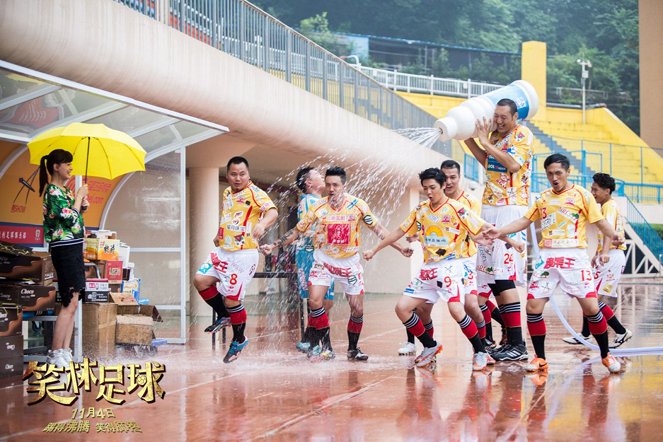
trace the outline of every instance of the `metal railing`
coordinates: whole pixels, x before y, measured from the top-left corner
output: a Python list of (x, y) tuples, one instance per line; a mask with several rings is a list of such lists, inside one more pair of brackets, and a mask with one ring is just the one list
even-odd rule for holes
[(663, 255), (663, 240), (656, 231), (649, 223), (633, 203), (630, 198), (626, 197), (627, 201), (626, 219), (636, 233), (657, 259), (662, 263), (661, 258)]
[(420, 93), (435, 95), (455, 96), (468, 98), (484, 94), (503, 87), (502, 85), (480, 82), (472, 82), (471, 79), (463, 80), (437, 77), (404, 73), (356, 65), (355, 67), (368, 76), (387, 88), (397, 91)]
[(357, 70), (352, 66), (245, 0), (114, 0), (172, 27), (192, 37), (268, 72), (364, 118), (390, 129), (421, 127), (431, 127), (436, 118)]

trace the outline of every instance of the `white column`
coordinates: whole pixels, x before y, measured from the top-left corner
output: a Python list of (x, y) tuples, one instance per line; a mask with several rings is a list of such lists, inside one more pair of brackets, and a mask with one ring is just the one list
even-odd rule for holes
[[(200, 265), (207, 259), (209, 253), (213, 247), (213, 238), (217, 231), (218, 227), (220, 208), (219, 167), (195, 167), (189, 169), (189, 212), (190, 258), (190, 281), (192, 282), (195, 274)], [(212, 316), (212, 311), (191, 284), (189, 312), (191, 316), (201, 315), (206, 316)]]

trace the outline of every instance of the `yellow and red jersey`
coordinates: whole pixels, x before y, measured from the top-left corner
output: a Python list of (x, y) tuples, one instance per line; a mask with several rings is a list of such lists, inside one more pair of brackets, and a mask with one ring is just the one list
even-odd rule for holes
[[(467, 192), (463, 191), (457, 200), (462, 203), (479, 216), (481, 215), (481, 202), (475, 197)], [(467, 237), (464, 246), (468, 248), (465, 252), (469, 257), (476, 255), (477, 251), (477, 247), (475, 242), (468, 236)]]
[(473, 235), (477, 235), (485, 221), (461, 202), (450, 198), (438, 208), (432, 208), (429, 200), (421, 203), (412, 211), (400, 227), (408, 236), (418, 235), (424, 251), (424, 262), (436, 262), (448, 259), (466, 258), (471, 256), (466, 243), (468, 232)]
[(573, 185), (557, 195), (552, 189), (545, 190), (535, 202), (525, 215), (531, 221), (541, 220), (541, 227), (542, 241), (538, 244), (543, 248), (587, 248), (586, 233), (586, 224), (600, 221), (603, 217), (599, 207), (591, 193), (584, 188)]
[(486, 160), (486, 180), (483, 198), (483, 204), (494, 206), (514, 205), (529, 206), (529, 193), (531, 177), (532, 144), (533, 140), (532, 132), (526, 127), (518, 124), (514, 129), (501, 139), (497, 133), (491, 133), (491, 141), (497, 137), (495, 144), (496, 148), (511, 155), (521, 166), (517, 172), (511, 173), (498, 160), (489, 154)]
[(233, 193), (230, 187), (226, 188), (223, 193), (221, 213), (218, 234), (219, 247), (229, 251), (234, 251), (250, 249), (254, 249), (258, 247), (257, 241), (253, 239), (251, 232), (253, 227), (267, 211), (276, 207), (267, 194), (250, 181), (247, 187), (241, 191)]
[[(620, 214), (615, 200), (611, 198), (611, 199), (601, 205), (601, 211), (603, 216), (606, 220), (615, 230), (620, 237), (624, 237), (624, 224), (623, 219)], [(597, 253), (601, 253), (603, 244), (603, 234), (599, 229), (598, 236), (598, 248)], [(618, 246), (611, 244), (610, 250), (616, 249), (626, 251), (626, 245), (622, 244)]]
[(365, 201), (345, 193), (343, 202), (338, 209), (334, 209), (330, 204), (327, 197), (322, 198), (313, 205), (298, 223), (296, 227), (300, 233), (305, 233), (312, 225), (316, 232), (313, 237), (314, 247), (329, 256), (335, 258), (348, 258), (358, 253), (360, 245), (360, 223), (362, 222), (370, 228), (374, 228), (378, 222)]

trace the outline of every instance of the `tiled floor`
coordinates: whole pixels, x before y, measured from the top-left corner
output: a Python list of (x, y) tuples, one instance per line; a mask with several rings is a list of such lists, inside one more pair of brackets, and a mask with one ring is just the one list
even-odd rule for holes
[[(567, 334), (550, 306), (546, 307), (547, 351), (550, 368), (547, 378), (526, 375), (520, 363), (504, 363), (479, 373), (471, 372), (471, 347), (449, 315), (444, 304), (437, 305), (434, 314), (436, 337), (445, 344), (435, 372), (409, 368), (412, 358), (397, 356), (396, 351), (406, 333), (393, 312), (397, 295), (368, 295), (360, 347), (371, 356), (368, 362), (349, 362), (345, 359), (347, 304), (342, 298), (332, 312), (333, 339), (338, 355), (332, 362), (311, 363), (293, 349), (298, 333), (298, 318), (278, 297), (260, 298), (248, 303), (250, 344), (234, 364), (221, 362), (227, 346), (219, 343), (212, 349), (209, 336), (201, 333), (209, 318), (191, 324), (191, 339), (187, 345), (161, 347), (157, 356), (136, 361), (144, 365), (149, 359), (166, 365), (166, 373), (159, 383), (167, 395), (149, 405), (134, 393), (125, 396), (126, 404), (116, 407), (103, 400), (95, 402), (94, 394), (88, 393), (72, 407), (61, 406), (49, 399), (28, 407), (35, 394), (26, 392), (27, 385), (0, 390), (0, 436), (15, 440), (82, 440), (91, 436), (105, 440), (250, 440), (255, 439), (364, 441), (421, 440), (655, 440), (663, 430), (663, 360), (660, 355), (632, 356), (624, 374), (612, 375), (596, 360), (598, 353), (562, 343), (561, 338)], [(616, 312), (636, 335), (623, 348), (663, 346), (663, 285), (649, 284), (623, 285), (624, 295)], [(90, 434), (44, 433), (48, 423), (68, 423), (76, 406), (114, 409), (115, 418), (91, 418)], [(143, 433), (96, 434), (95, 423), (134, 420)], [(555, 300), (573, 325), (580, 322), (579, 306), (561, 294)], [(119, 362), (137, 362), (129, 358)]]

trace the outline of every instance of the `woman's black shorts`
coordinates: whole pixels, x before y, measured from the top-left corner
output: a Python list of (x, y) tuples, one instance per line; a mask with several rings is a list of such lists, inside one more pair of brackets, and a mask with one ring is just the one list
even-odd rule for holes
[(79, 293), (79, 300), (85, 292), (85, 268), (83, 256), (83, 243), (76, 244), (50, 247), (50, 252), (53, 264), (57, 275), (58, 285), (58, 289), (63, 307), (67, 307), (72, 299), (74, 291)]

